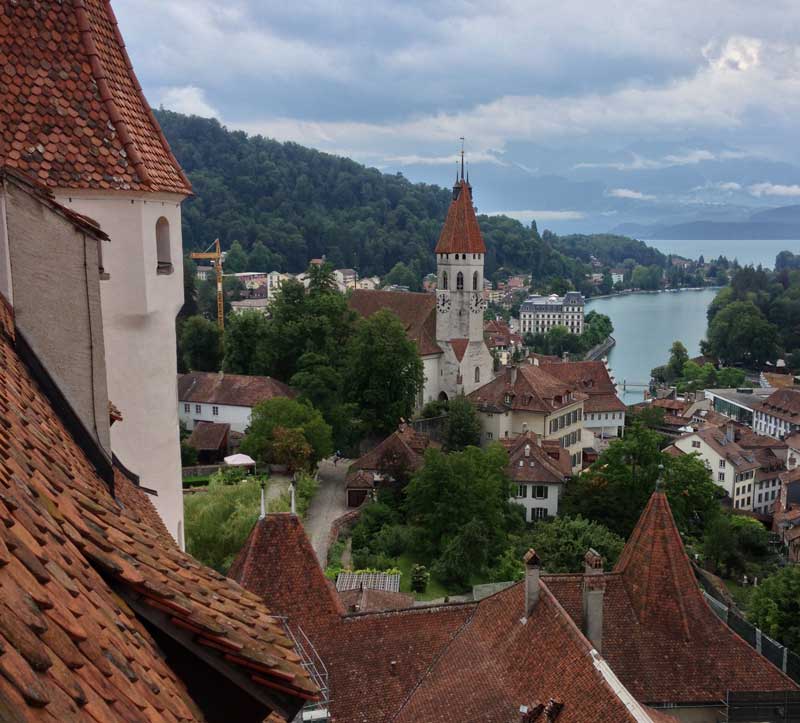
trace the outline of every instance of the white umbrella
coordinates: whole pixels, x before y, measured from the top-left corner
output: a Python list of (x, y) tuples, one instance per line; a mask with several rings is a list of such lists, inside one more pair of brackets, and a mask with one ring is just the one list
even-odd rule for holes
[(255, 461), (247, 455), (239, 453), (225, 457), (224, 460), (225, 464), (231, 466), (255, 466)]

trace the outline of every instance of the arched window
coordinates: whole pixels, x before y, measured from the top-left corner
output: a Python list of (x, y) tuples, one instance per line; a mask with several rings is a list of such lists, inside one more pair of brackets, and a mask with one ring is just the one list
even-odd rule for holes
[(449, 289), (448, 282), (448, 275), (446, 271), (443, 272), (442, 281), (442, 288), (443, 290), (447, 290)]
[(463, 274), (464, 273), (460, 272), (457, 275), (457, 290), (463, 290), (464, 286), (464, 281)]
[(473, 274), (473, 290), (477, 290), (478, 288), (478, 273), (476, 270)]
[(160, 217), (156, 223), (157, 268), (157, 273), (166, 274), (172, 273), (173, 269), (171, 258), (170, 230), (168, 220), (164, 217)]
[(480, 381), (480, 367), (476, 365), (474, 372), (474, 379), (475, 383), (479, 383)]

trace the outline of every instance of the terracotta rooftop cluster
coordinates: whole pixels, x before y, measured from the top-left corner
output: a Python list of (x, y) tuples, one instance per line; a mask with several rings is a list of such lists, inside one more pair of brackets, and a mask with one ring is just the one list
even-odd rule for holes
[(262, 401), (276, 397), (284, 397), (293, 398), (297, 396), (297, 392), (283, 382), (266, 376), (253, 376), (205, 372), (192, 372), (178, 375), (178, 398), (180, 402), (252, 407)]
[[(672, 717), (651, 707), (669, 704), (718, 705), (728, 691), (796, 691), (796, 685), (721, 622), (703, 600), (664, 494), (654, 493), (613, 572), (603, 573), (601, 562), (585, 575), (538, 575), (539, 560), (533, 552), (527, 565), (538, 581), (536, 598), (531, 606), (527, 582), (517, 583), (478, 602), (348, 614), (320, 569), (299, 520), (293, 515), (271, 515), (257, 523), (230, 574), (302, 627), (316, 646), (331, 675), (331, 714), (337, 721), (452, 721), (454, 710), (480, 712), (481, 720), (508, 723), (526, 706), (528, 715), (542, 715), (549, 704), (560, 721), (669, 721)], [(588, 578), (602, 593), (602, 658), (584, 635), (583, 587)], [(369, 695), (362, 695), (364, 681), (369, 681)]]
[(0, 709), (3, 720), (169, 721), (202, 719), (202, 715), (181, 678), (167, 663), (160, 649), (165, 640), (179, 639), (199, 657), (231, 675), (241, 676), (257, 689), (288, 699), (312, 698), (317, 694), (280, 619), (273, 616), (260, 598), (178, 550), (146, 496), (117, 469), (112, 492), (67, 431), (53, 407), (18, 354), (11, 306), (0, 298), (0, 489)]

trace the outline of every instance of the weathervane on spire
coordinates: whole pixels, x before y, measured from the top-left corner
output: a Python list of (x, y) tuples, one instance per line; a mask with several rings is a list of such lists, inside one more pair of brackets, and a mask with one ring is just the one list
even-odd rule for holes
[(465, 156), (464, 147), (464, 136), (460, 137), (461, 145), (461, 180), (463, 181), (465, 176), (464, 175), (464, 154)]

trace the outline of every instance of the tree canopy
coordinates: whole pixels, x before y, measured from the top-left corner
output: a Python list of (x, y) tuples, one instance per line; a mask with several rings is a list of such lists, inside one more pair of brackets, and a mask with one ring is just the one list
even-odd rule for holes
[(800, 566), (789, 565), (761, 582), (754, 590), (749, 607), (749, 616), (753, 623), (769, 635), (793, 650), (800, 650)]
[(453, 398), (447, 405), (447, 416), (444, 426), (444, 435), (446, 450), (451, 451), (460, 451), (469, 446), (480, 446), (481, 425), (474, 405), (462, 394)]

